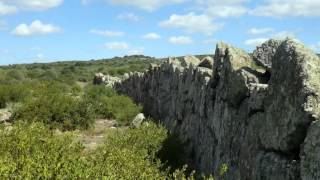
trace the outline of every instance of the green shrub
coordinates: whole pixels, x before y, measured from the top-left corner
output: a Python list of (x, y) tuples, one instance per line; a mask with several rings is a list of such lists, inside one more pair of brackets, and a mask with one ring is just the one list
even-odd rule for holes
[(86, 162), (81, 153), (84, 150), (82, 145), (74, 142), (72, 137), (70, 134), (56, 135), (39, 123), (29, 125), (25, 123), (18, 123), (10, 130), (3, 128), (0, 129), (0, 179), (65, 179), (86, 178), (85, 174), (82, 172), (86, 166)]
[(69, 133), (54, 133), (40, 123), (29, 124), (25, 123), (18, 123), (13, 126), (11, 130), (5, 129), (4, 127), (0, 128), (0, 164), (0, 179), (115, 179), (168, 179), (172, 176), (165, 171), (160, 171), (161, 164), (154, 154), (160, 149), (162, 143), (166, 137), (167, 131), (162, 127), (152, 123), (144, 125), (138, 129), (130, 129), (111, 132), (102, 146), (92, 152), (85, 152), (83, 145), (74, 141), (74, 137)]
[(166, 138), (167, 134), (166, 129), (153, 123), (149, 123), (144, 125), (137, 129), (130, 129), (123, 131), (116, 131), (107, 136), (104, 145), (98, 148), (92, 156), (90, 161), (95, 164), (93, 172), (98, 173), (98, 177), (106, 177), (106, 179), (166, 179), (166, 172), (160, 172), (161, 162), (156, 157), (156, 153), (161, 149), (162, 143)]
[(13, 69), (13, 70), (8, 71), (6, 75), (7, 77), (15, 80), (19, 80), (20, 81), (25, 79), (25, 75), (24, 74), (21, 70), (17, 69)]
[(29, 122), (42, 122), (49, 125), (53, 128), (60, 128), (64, 130), (81, 129), (86, 129), (90, 127), (93, 123), (93, 113), (90, 104), (83, 100), (70, 96), (61, 94), (53, 93), (49, 93), (47, 94), (43, 94), (37, 97), (27, 99), (23, 104), (16, 109), (13, 114), (13, 120), (21, 120)]
[(32, 87), (29, 87), (30, 91), (31, 89), (33, 93), (32, 96), (34, 97), (43, 96), (41, 95), (59, 94), (63, 94), (61, 95), (68, 94), (76, 95), (81, 91), (81, 87), (77, 84), (75, 82), (68, 84), (63, 82), (57, 81), (35, 81)]
[(107, 87), (103, 85), (89, 85), (85, 87), (85, 94), (86, 98), (93, 100), (91, 101), (96, 101), (103, 97), (110, 97), (115, 96), (117, 95), (114, 89)]
[(92, 104), (93, 104), (96, 117), (101, 118), (105, 118), (114, 119), (118, 121), (120, 123), (125, 125), (130, 123), (136, 115), (140, 113), (142, 109), (141, 107), (136, 105), (129, 97), (117, 95), (117, 94), (114, 89), (110, 88), (111, 87), (89, 85), (85, 89), (85, 96), (86, 100)]
[(134, 103), (129, 97), (123, 96), (121, 96), (117, 95), (119, 96), (107, 97), (103, 97), (99, 100), (99, 104), (98, 105), (95, 109), (97, 114), (102, 116), (104, 118), (108, 118), (117, 120), (120, 124), (124, 124), (125, 125), (130, 124), (134, 117), (141, 112), (142, 108)]
[(26, 83), (27, 84), (14, 84), (4, 85), (0, 85), (0, 108), (5, 108), (9, 102), (18, 102), (23, 100), (31, 93), (30, 90), (30, 85)]

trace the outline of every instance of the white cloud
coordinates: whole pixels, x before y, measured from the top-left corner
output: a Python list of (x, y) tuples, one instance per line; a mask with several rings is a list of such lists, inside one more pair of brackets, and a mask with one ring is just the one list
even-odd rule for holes
[(89, 31), (90, 33), (103, 36), (110, 37), (119, 37), (124, 35), (126, 33), (118, 31), (103, 30), (93, 29)]
[(121, 13), (123, 14), (119, 14), (117, 17), (117, 19), (122, 20), (131, 21), (136, 22), (141, 20), (143, 18), (141, 17), (140, 17), (133, 13)]
[(19, 36), (26, 36), (39, 35), (43, 35), (47, 34), (56, 33), (61, 31), (61, 28), (53, 25), (51, 24), (44, 24), (40, 21), (38, 20), (34, 20), (30, 25), (26, 24), (21, 24), (16, 27), (11, 33), (14, 35)]
[(244, 3), (248, 2), (250, 0), (196, 0), (196, 5), (197, 5), (201, 8), (199, 9), (203, 9), (206, 15), (216, 18), (220, 18), (237, 17), (247, 13), (248, 9), (244, 6)]
[(299, 41), (296, 37), (294, 33), (293, 32), (285, 31), (282, 31), (274, 33), (269, 36), (267, 36), (260, 38), (249, 39), (245, 41), (245, 44), (249, 46), (256, 46), (261, 45), (261, 44), (269, 39), (277, 39), (282, 40), (286, 38), (291, 38), (297, 41)]
[(263, 34), (270, 33), (274, 32), (274, 29), (270, 28), (251, 28), (248, 32), (249, 34), (254, 35), (259, 35)]
[(10, 12), (16, 12), (19, 10), (26, 10), (37, 11), (41, 11), (56, 7), (60, 6), (63, 2), (63, 0), (0, 0), (0, 13), (1, 11), (1, 3), (2, 5), (3, 6), (10, 7)]
[(159, 34), (155, 33), (147, 33), (149, 34), (144, 34), (146, 35), (142, 36), (143, 39), (152, 40), (156, 40), (161, 39), (161, 36)]
[(44, 55), (40, 53), (38, 54), (37, 55), (38, 60), (39, 59), (43, 59), (44, 57)]
[(263, 43), (269, 39), (267, 38), (256, 38), (252, 39), (249, 39), (245, 41), (245, 45), (252, 46), (258, 46), (262, 44)]
[(15, 13), (19, 10), (14, 6), (5, 4), (1, 1), (0, 2), (0, 15), (6, 15)]
[(143, 55), (144, 53), (145, 48), (143, 47), (138, 47), (138, 48), (130, 50), (128, 53), (128, 55)]
[(6, 21), (2, 20), (0, 20), (0, 32), (2, 30), (6, 30), (7, 29), (7, 25)]
[(239, 5), (222, 5), (220, 6), (210, 6), (205, 10), (206, 14), (211, 15), (209, 16), (224, 18), (233, 17), (237, 17), (242, 15), (246, 13), (247, 12), (247, 8), (243, 6)]
[(193, 42), (193, 41), (190, 37), (186, 36), (172, 36), (174, 37), (170, 37), (169, 40), (170, 43), (178, 45), (185, 45), (192, 44)]
[(110, 43), (105, 43), (105, 48), (107, 48), (109, 50), (125, 50), (129, 49), (129, 45), (125, 42), (108, 42)]
[(117, 5), (121, 5), (134, 6), (144, 10), (151, 11), (153, 11), (162, 7), (168, 5), (176, 4), (184, 2), (186, 0), (107, 0), (111, 3)]
[(272, 38), (279, 39), (291, 38), (295, 38), (296, 37), (294, 33), (293, 32), (285, 31), (282, 31), (272, 34)]
[(206, 5), (210, 4), (211, 5), (215, 4), (220, 5), (227, 5), (238, 4), (250, 1), (248, 0), (196, 0), (196, 3)]
[(252, 10), (250, 13), (251, 14), (259, 16), (284, 17), (289, 16), (320, 16), (320, 10), (319, 12), (320, 6), (320, 1), (318, 0), (269, 0), (263, 5), (261, 5)]
[(199, 15), (194, 14), (196, 13), (191, 12), (191, 13), (184, 15), (177, 15), (175, 14), (171, 15), (169, 19), (161, 22), (158, 24), (162, 27), (167, 28), (178, 28), (182, 29), (188, 33), (202, 33), (206, 35), (212, 35), (213, 32), (216, 31), (222, 27), (222, 25), (220, 24), (216, 24), (214, 23), (212, 18), (208, 16), (203, 14)]

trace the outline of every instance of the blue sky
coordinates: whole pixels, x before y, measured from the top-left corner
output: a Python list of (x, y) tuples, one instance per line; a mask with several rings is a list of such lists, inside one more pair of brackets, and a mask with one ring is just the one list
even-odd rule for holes
[(213, 53), (217, 41), (223, 41), (244, 49), (250, 52), (257, 45), (269, 38), (283, 38), (287, 36), (298, 39), (318, 53), (320, 49), (320, 39), (319, 35), (320, 29), (320, 0), (314, 0), (173, 0), (33, 0), (0, 0), (0, 64), (47, 62), (59, 60), (86, 60), (136, 54), (143, 54), (158, 57), (177, 56), (179, 55)]

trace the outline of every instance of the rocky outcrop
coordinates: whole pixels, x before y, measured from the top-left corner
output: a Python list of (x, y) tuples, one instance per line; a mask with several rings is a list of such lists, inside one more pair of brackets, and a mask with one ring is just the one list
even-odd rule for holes
[(201, 67), (210, 68), (208, 69), (213, 69), (213, 67), (214, 59), (212, 57), (208, 56), (204, 58), (203, 58), (199, 64), (198, 66)]
[(257, 64), (266, 68), (268, 69), (266, 70), (271, 70), (272, 66), (272, 59), (281, 43), (281, 41), (279, 40), (270, 39), (270, 40), (257, 47), (255, 51), (253, 53), (253, 59), (255, 60)]
[[(113, 87), (115, 83), (120, 82), (121, 80), (120, 78), (111, 76), (109, 75), (105, 75), (102, 73), (96, 73), (93, 80), (93, 84), (96, 85), (101, 85), (103, 84), (110, 87)], [(127, 74), (126, 74), (126, 76), (130, 76)], [(127, 78), (129, 77), (125, 77)]]
[(103, 84), (106, 80), (106, 76), (102, 73), (97, 73), (94, 75), (93, 84), (95, 85), (99, 85)]
[(145, 120), (146, 119), (143, 113), (141, 113), (137, 115), (133, 120), (131, 124), (132, 126), (137, 128), (140, 127)]
[[(123, 82), (116, 84), (116, 88), (119, 92), (130, 96), (137, 102), (142, 104), (146, 114), (160, 121), (172, 132), (176, 133), (186, 145), (187, 153), (198, 170), (205, 174), (218, 174), (222, 166), (227, 165), (228, 170), (224, 178), (232, 180), (236, 179), (253, 180), (320, 179), (320, 126), (319, 122), (320, 104), (320, 59), (313, 53), (298, 42), (288, 39), (276, 45), (270, 41), (262, 45), (262, 49), (258, 50), (260, 55), (251, 56), (239, 49), (223, 43), (217, 45), (214, 62), (210, 63), (203, 63), (192, 58), (186, 58), (182, 60), (171, 58), (160, 66), (150, 68), (147, 72), (132, 74)], [(255, 69), (253, 61), (266, 62), (261, 64), (268, 70), (265, 72)]]

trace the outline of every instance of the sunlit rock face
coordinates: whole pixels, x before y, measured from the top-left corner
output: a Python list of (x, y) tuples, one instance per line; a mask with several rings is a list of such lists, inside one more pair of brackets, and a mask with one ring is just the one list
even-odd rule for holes
[(218, 44), (215, 53), (214, 59), (208, 57), (202, 60), (190, 56), (183, 59), (170, 58), (160, 66), (152, 66), (146, 73), (132, 73), (126, 80), (116, 84), (116, 88), (119, 92), (130, 96), (137, 102), (142, 104), (146, 114), (160, 121), (172, 132), (176, 133), (186, 145), (187, 152), (197, 170), (205, 174), (212, 174), (219, 175), (222, 166), (227, 165), (228, 169), (223, 179), (263, 180), (320, 179), (320, 126), (318, 122), (320, 110), (320, 58), (300, 43), (290, 39), (281, 41), (271, 40), (256, 49), (252, 56), (242, 50), (223, 43)]

